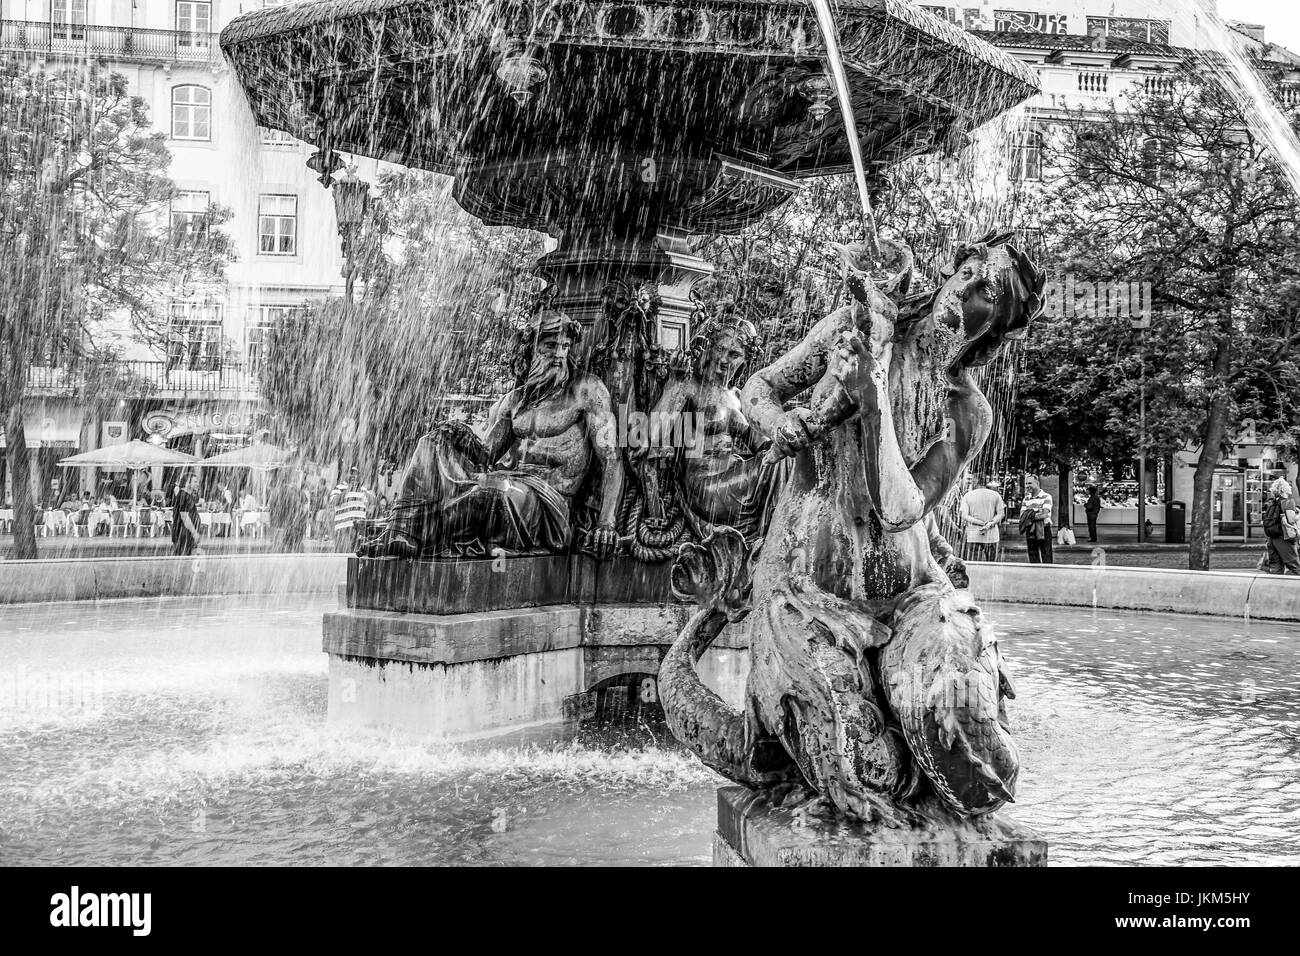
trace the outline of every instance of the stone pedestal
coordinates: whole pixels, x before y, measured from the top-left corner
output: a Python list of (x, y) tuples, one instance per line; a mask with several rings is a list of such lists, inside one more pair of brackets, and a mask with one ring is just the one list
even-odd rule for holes
[(960, 829), (902, 829), (836, 820), (826, 820), (773, 806), (764, 795), (744, 787), (732, 786), (718, 790), (718, 828), (714, 842), (714, 865), (781, 867), (818, 866), (855, 867), (920, 866), (999, 867), (1047, 865), (1047, 844), (1038, 834), (1002, 816), (978, 818), (966, 822)]
[[(466, 738), (562, 719), (570, 711), (582, 711), (596, 694), (625, 678), (653, 681), (667, 651), (694, 608), (671, 599), (667, 565), (643, 565), (627, 557), (601, 563), (585, 556), (549, 556), (495, 560), (438, 561), (350, 558), (341, 609), (325, 614), (323, 649), (330, 657), (329, 718), (358, 725), (394, 728), (451, 739)], [(745, 630), (735, 627), (721, 637), (700, 662), (701, 677), (730, 703), (740, 705), (748, 667)]]
[(669, 580), (670, 564), (646, 565), (624, 556), (601, 562), (583, 555), (558, 555), (550, 556), (454, 560), (410, 560), (394, 558), (349, 558), (345, 606), (352, 608), (405, 613), (448, 615), (571, 604), (590, 605), (674, 603)]

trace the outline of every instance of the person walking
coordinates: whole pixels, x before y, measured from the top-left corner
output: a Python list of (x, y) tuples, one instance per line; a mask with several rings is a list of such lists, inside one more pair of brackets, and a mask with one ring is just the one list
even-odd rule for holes
[(967, 560), (986, 561), (996, 561), (1000, 540), (1000, 526), (1006, 514), (1006, 505), (1000, 494), (1000, 486), (997, 480), (990, 478), (983, 487), (972, 488), (961, 498), (960, 513), (964, 529), (963, 559)]
[(1088, 496), (1085, 505), (1085, 511), (1088, 527), (1089, 541), (1095, 543), (1097, 539), (1097, 521), (1102, 506), (1097, 486), (1090, 483), (1087, 487)]
[(1274, 574), (1300, 575), (1300, 557), (1297, 553), (1296, 537), (1300, 537), (1300, 518), (1291, 498), (1292, 490), (1285, 478), (1278, 478), (1269, 487), (1269, 500), (1264, 516), (1263, 525), (1267, 540), (1266, 547), (1268, 554), (1268, 572)]
[(1025, 536), (1029, 563), (1053, 564), (1052, 547), (1052, 528), (1053, 498), (1041, 488), (1040, 480), (1037, 475), (1030, 474), (1025, 476), (1025, 493), (1021, 505), (1022, 509), (1020, 527)]
[(186, 556), (201, 553), (198, 548), (200, 523), (198, 503), (199, 479), (197, 475), (191, 475), (182, 484), (175, 497), (172, 528), (173, 554), (177, 556)]
[(330, 502), (334, 509), (334, 551), (349, 553), (355, 552), (357, 544), (356, 522), (364, 520), (369, 513), (372, 497), (361, 481), (359, 469), (354, 466), (350, 471), (348, 481), (340, 483), (331, 494)]

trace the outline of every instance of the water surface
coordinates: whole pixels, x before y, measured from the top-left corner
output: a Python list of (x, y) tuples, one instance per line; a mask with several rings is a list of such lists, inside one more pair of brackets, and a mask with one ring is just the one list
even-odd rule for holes
[[(336, 727), (325, 721), (326, 659), (320, 649), (320, 618), (333, 599), (225, 597), (0, 607), (0, 864), (708, 864), (718, 777), (668, 740), (661, 724), (576, 731), (551, 728), (450, 747), (401, 734)], [(1300, 863), (1300, 645), (1293, 626), (1164, 615), (990, 606), (1021, 693), (1011, 712), (1024, 763), (1014, 817), (1045, 834), (1053, 863)]]

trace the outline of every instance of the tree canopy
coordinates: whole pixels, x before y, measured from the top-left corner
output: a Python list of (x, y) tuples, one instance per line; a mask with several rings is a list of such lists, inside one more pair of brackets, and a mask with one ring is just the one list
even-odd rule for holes
[[(1051, 452), (1103, 458), (1138, 449), (1138, 389), (1146, 387), (1148, 455), (1166, 454), (1189, 445), (1199, 450), (1192, 509), (1190, 563), (1193, 568), (1209, 567), (1212, 474), (1244, 419), (1254, 419), (1261, 432), (1277, 432), (1283, 445), (1292, 446), (1300, 422), (1289, 399), (1300, 386), (1300, 327), (1296, 323), (1297, 283), (1300, 279), (1300, 239), (1295, 228), (1300, 204), (1267, 145), (1252, 133), (1234, 96), (1211, 76), (1190, 73), (1161, 93), (1136, 93), (1100, 114), (1078, 115), (1073, 124), (1048, 134), (1040, 223), (1049, 269), (1059, 281), (1056, 308), (1031, 329), (1020, 386), (1019, 431), (1023, 441), (1040, 458)], [(1134, 328), (1131, 317), (1148, 320), (1147, 328)]]
[(171, 158), (162, 133), (152, 131), (144, 99), (129, 94), (126, 79), (94, 65), (44, 72), (15, 59), (0, 61), (0, 303), (0, 412), (6, 427), (8, 464), (14, 477), (15, 553), (20, 558), (35, 557), (34, 521), (23, 419), (23, 395), (34, 358), (101, 381), (116, 357), (118, 332), (138, 340), (159, 342), (165, 334), (168, 303), (219, 291), (233, 249), (219, 226), (229, 213), (213, 207), (181, 237), (170, 230), (169, 204), (178, 191), (167, 174)]

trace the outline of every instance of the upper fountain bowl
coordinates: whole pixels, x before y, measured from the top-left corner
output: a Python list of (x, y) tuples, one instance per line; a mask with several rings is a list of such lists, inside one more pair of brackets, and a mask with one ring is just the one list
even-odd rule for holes
[[(454, 175), (462, 204), (489, 222), (565, 230), (580, 226), (630, 234), (664, 229), (728, 231), (742, 227), (786, 200), (801, 178), (846, 171), (851, 162), (842, 122), (823, 78), (825, 52), (813, 10), (807, 3), (722, 0), (603, 0), (528, 4), (503, 0), (319, 0), (313, 3), (258, 11), (232, 21), (220, 41), (259, 123), (316, 145)], [(1038, 91), (1034, 71), (991, 46), (901, 0), (840, 0), (837, 21), (865, 161), (875, 167), (960, 142), (964, 134)]]

